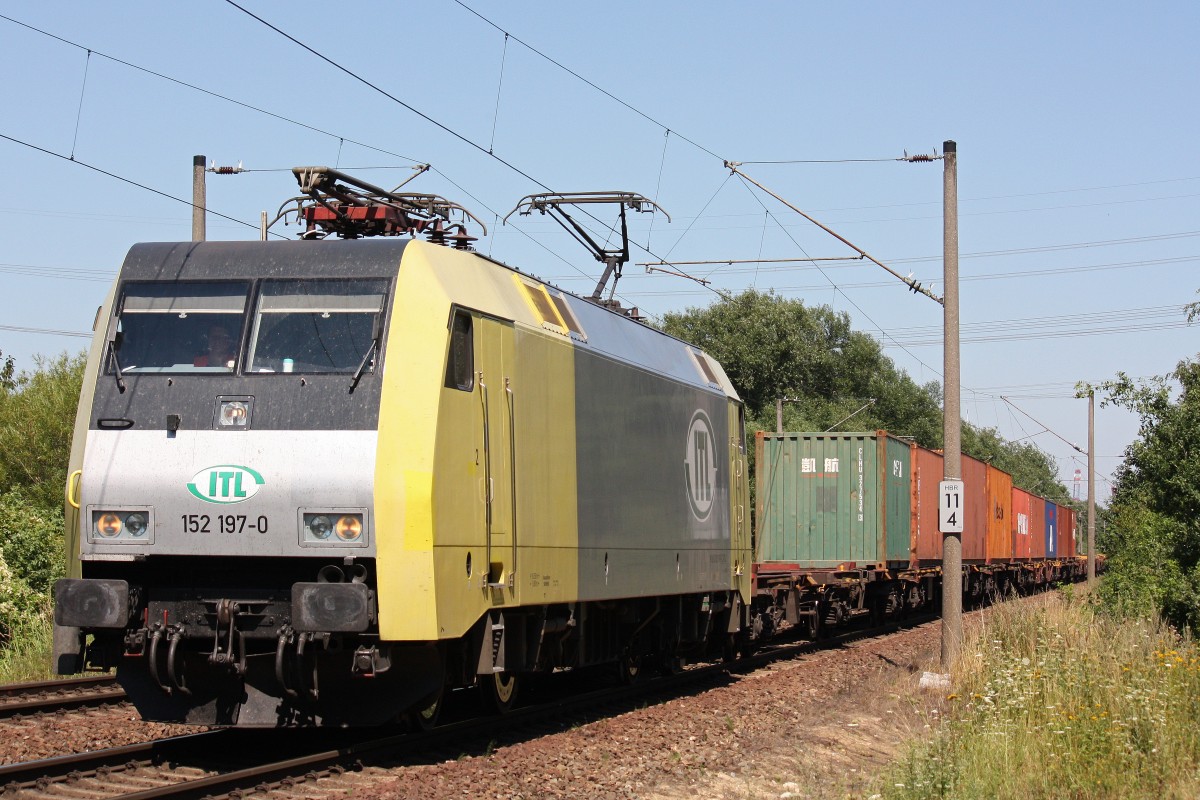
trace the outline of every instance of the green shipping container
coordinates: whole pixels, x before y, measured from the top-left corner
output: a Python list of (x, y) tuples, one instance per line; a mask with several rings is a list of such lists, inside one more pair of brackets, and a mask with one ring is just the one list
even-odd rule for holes
[(909, 443), (881, 431), (867, 432), (756, 434), (756, 561), (761, 564), (795, 565), (801, 568), (834, 568), (840, 565), (900, 567), (909, 565), (911, 548), (911, 449)]

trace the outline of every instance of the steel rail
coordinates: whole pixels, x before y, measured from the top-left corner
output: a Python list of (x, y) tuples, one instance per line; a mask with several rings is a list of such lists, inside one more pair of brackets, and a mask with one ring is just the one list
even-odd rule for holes
[(39, 713), (44, 713), (103, 705), (124, 701), (125, 692), (117, 685), (114, 677), (109, 675), (76, 678), (5, 685), (0, 686), (0, 718)]
[(296, 756), (306, 741), (287, 743), (261, 738), (262, 750), (285, 751), (284, 758), (246, 767), (230, 767), (228, 753), (244, 759), (256, 748), (237, 744), (237, 737), (250, 737), (279, 731), (243, 729), (223, 729), (87, 753), (0, 766), (0, 794), (24, 789), (36, 792), (52, 785), (145, 767), (162, 766), (171, 769), (193, 767), (211, 773), (202, 777), (113, 796), (125, 800), (197, 800), (239, 795), (246, 790), (267, 791), (301, 781), (316, 780), (373, 765), (433, 752), (440, 761), (450, 749), (454, 755), (488, 753), (497, 746), (565, 729), (601, 714), (615, 715), (693, 694), (698, 683), (706, 687), (730, 678), (731, 673), (749, 673), (771, 664), (924, 625), (937, 619), (937, 613), (924, 612), (874, 625), (853, 625), (821, 639), (778, 643), (732, 661), (699, 664), (668, 675), (617, 688), (610, 687), (554, 699), (498, 716), (468, 718), (424, 732), (380, 735), (375, 730), (349, 731), (340, 747), (327, 748), (330, 732), (317, 729), (310, 742), (314, 749)]

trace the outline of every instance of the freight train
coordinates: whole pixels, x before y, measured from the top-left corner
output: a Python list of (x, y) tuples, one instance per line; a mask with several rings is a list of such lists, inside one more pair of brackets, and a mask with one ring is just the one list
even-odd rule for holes
[[(498, 710), (511, 708), (531, 674), (609, 663), (628, 681), (649, 668), (676, 669), (685, 659), (733, 653), (790, 621), (817, 630), (870, 609), (884, 615), (914, 607), (937, 591), (929, 535), (918, 536), (915, 554), (869, 526), (893, 519), (870, 483), (883, 461), (865, 460), (871, 447), (851, 439), (851, 455), (779, 452), (784, 463), (822, 465), (821, 502), (833, 509), (857, 502), (854, 542), (830, 531), (819, 554), (800, 541), (817, 529), (776, 525), (792, 479), (760, 470), (758, 557), (752, 550), (744, 408), (720, 364), (699, 349), (648, 326), (610, 300), (578, 297), (473, 251), (464, 225), (445, 224), (456, 206), (433, 196), (388, 193), (324, 168), (305, 168), (296, 212), (306, 226), (300, 241), (152, 243), (133, 246), (96, 318), (75, 428), (66, 490), (68, 577), (55, 584), (55, 659), (59, 673), (111, 668), (145, 720), (246, 727), (377, 725), (400, 719), (433, 725), (447, 691), (474, 686)], [(903, 451), (899, 488), (914, 465), (911, 446), (878, 436), (879, 452)], [(828, 458), (840, 459), (858, 484), (832, 481)], [(998, 575), (986, 552), (970, 574)]]
[[(812, 636), (861, 616), (877, 621), (927, 607), (939, 599), (942, 588), (942, 535), (938, 527), (938, 491), (945, 474), (942, 455), (884, 431), (756, 434), (756, 503), (753, 630), (764, 636), (786, 624), (802, 626)], [(963, 453), (962, 593), (965, 600), (978, 603), (1006, 593), (1035, 591), (1060, 581), (1078, 580), (1086, 575), (1086, 559), (1078, 554), (1076, 510), (1014, 487), (1011, 474)]]

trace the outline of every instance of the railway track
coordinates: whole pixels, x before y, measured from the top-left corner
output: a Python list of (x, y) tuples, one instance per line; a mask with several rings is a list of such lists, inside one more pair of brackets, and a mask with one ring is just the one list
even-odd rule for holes
[(98, 706), (120, 702), (125, 699), (125, 693), (117, 684), (113, 676), (103, 675), (0, 686), (0, 719)]
[(774, 662), (921, 624), (937, 617), (925, 615), (879, 627), (849, 630), (819, 641), (784, 642), (736, 662), (696, 665), (674, 674), (628, 686), (575, 693), (566, 685), (544, 703), (518, 709), (501, 717), (468, 718), (421, 733), (362, 731), (226, 729), (0, 767), (0, 790), (6, 798), (29, 800), (70, 797), (117, 798), (124, 800), (182, 800), (236, 796), (247, 790), (288, 789), (302, 783), (336, 781), (363, 767), (432, 762), (486, 753), (498, 746), (536, 738), (596, 719), (685, 696), (729, 680), (729, 672), (748, 672)]

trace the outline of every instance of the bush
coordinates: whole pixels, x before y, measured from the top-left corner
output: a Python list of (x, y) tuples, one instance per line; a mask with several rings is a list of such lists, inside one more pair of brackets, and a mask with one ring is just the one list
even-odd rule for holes
[(0, 555), (12, 571), (17, 575), (35, 592), (49, 597), (54, 581), (65, 575), (64, 517), (61, 509), (46, 510), (35, 507), (26, 492), (18, 488), (0, 495)]
[(1187, 528), (1177, 521), (1140, 506), (1120, 506), (1114, 509), (1113, 524), (1123, 532), (1122, 537), (1117, 541), (1108, 561), (1108, 572), (1098, 589), (1099, 596), (1108, 608), (1122, 615), (1155, 616), (1161, 614), (1175, 625), (1182, 626), (1188, 622), (1188, 607), (1194, 604), (1194, 594), (1188, 576), (1175, 556), (1176, 545), (1187, 536)]
[(0, 380), (0, 486), (24, 488), (31, 502), (41, 508), (50, 509), (62, 506), (72, 435), (85, 361), (85, 355), (69, 356), (65, 353), (53, 359), (36, 358), (36, 370), (31, 373), (22, 372), (16, 379)]
[(0, 556), (0, 644), (7, 647), (24, 633), (42, 627), (50, 612), (50, 602), (48, 596), (33, 590), (26, 581), (14, 573), (10, 566)]

